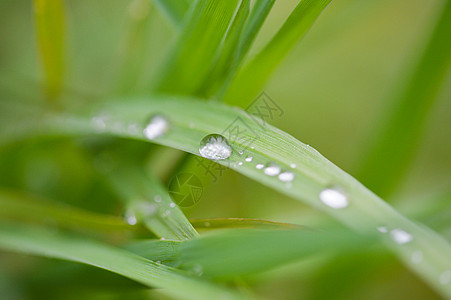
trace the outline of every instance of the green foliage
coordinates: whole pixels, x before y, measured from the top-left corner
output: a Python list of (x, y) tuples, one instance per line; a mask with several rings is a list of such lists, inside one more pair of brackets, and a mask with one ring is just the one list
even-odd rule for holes
[[(37, 47), (32, 59), (40, 58), (43, 78), (36, 87), (0, 68), (0, 248), (8, 252), (21, 253), (85, 264), (79, 273), (59, 262), (55, 271), (50, 260), (1, 253), (0, 294), (3, 298), (58, 295), (69, 298), (86, 285), (86, 299), (99, 298), (100, 284), (107, 294), (126, 298), (167, 297), (182, 299), (251, 299), (267, 297), (299, 298), (298, 288), (306, 299), (323, 299), (370, 295), (359, 284), (375, 285), (372, 279), (383, 273), (385, 280), (396, 258), (425, 284), (414, 284), (424, 298), (451, 297), (451, 246), (449, 242), (449, 191), (440, 192), (426, 201), (409, 201), (393, 204), (401, 213), (308, 145), (245, 110), (230, 105), (245, 107), (263, 88), (284, 59), (315, 23), (331, 0), (300, 0), (273, 36), (266, 33), (287, 3), (270, 0), (161, 0), (112, 3), (120, 12), (101, 37), (97, 34), (92, 45), (98, 55), (85, 57), (84, 47), (90, 48), (83, 36), (98, 28), (87, 22), (77, 22), (77, 16), (89, 17), (83, 7), (95, 12), (95, 3), (66, 5), (61, 1), (36, 0), (34, 19)], [(450, 5), (448, 1), (439, 9), (441, 13), (420, 61), (380, 130), (381, 136), (361, 167), (360, 178), (379, 195), (386, 195), (397, 187), (417, 148), (423, 125), (446, 80), (450, 66), (449, 35)], [(171, 196), (173, 186), (168, 184), (181, 172), (195, 173), (201, 164), (210, 164), (199, 175), (204, 186), (195, 188), (209, 198), (192, 207), (179, 207)], [(198, 160), (200, 141), (212, 133), (225, 135), (232, 149), (230, 157), (213, 162), (206, 159)], [(275, 164), (295, 178), (291, 181), (268, 175), (259, 166)], [(111, 67), (102, 62), (108, 43), (110, 38), (120, 51)], [(166, 128), (154, 137), (148, 134), (149, 123), (155, 115), (164, 119)], [(108, 73), (108, 86), (97, 89), (97, 74), (83, 72), (83, 62), (92, 70)], [(324, 198), (324, 192), (333, 189), (346, 204), (336, 207)], [(339, 20), (361, 14), (361, 9), (349, 9), (341, 15), (329, 15), (333, 20), (326, 29)], [(210, 168), (232, 169), (235, 173), (220, 174), (220, 184), (209, 177)], [(247, 128), (239, 137), (224, 133), (237, 121)], [(95, 80), (96, 89), (77, 90), (81, 81)], [(18, 59), (13, 68), (29, 68), (30, 61)], [(0, 3), (11, 10), (26, 4)], [(67, 286), (67, 291), (57, 292), (52, 283)], [(327, 81), (321, 78), (320, 89), (328, 89)], [(276, 296), (265, 290), (266, 286), (279, 292)], [(279, 287), (278, 276), (283, 276), (283, 288)], [(136, 94), (144, 84), (145, 95)], [(0, 64), (9, 65), (8, 59), (0, 59)], [(18, 51), (17, 58), (30, 57)], [(37, 91), (42, 88), (46, 91), (43, 98)], [(111, 37), (121, 31), (124, 38)], [(2, 45), (7, 56), (12, 50)], [(307, 107), (304, 101), (295, 107)], [(291, 285), (286, 278), (297, 280)]]

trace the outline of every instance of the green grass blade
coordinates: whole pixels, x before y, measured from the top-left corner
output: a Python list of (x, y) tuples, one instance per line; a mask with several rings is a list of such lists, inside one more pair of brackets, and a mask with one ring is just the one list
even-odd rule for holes
[[(384, 234), (383, 238), (387, 244), (404, 262), (408, 266), (432, 286), (445, 295), (451, 294), (451, 290), (439, 283), (440, 274), (451, 268), (451, 245), (434, 232), (404, 217), (349, 175), (333, 164), (312, 148), (300, 142), (291, 136), (269, 125), (262, 127), (261, 122), (249, 116), (246, 112), (217, 103), (208, 103), (186, 99), (167, 98), (158, 100), (144, 99), (140, 101), (129, 100), (118, 103), (109, 102), (104, 106), (93, 110), (90, 117), (106, 111), (111, 117), (111, 123), (106, 123), (102, 133), (105, 134), (142, 140), (146, 140), (141, 131), (133, 132), (126, 131), (128, 124), (143, 120), (142, 130), (149, 115), (164, 111), (172, 123), (171, 130), (153, 142), (179, 149), (197, 155), (200, 141), (207, 134), (223, 132), (238, 120), (247, 126), (248, 130), (242, 134), (238, 140), (231, 140), (234, 151), (229, 159), (220, 163), (230, 167), (238, 172), (287, 195), (311, 205), (327, 213), (353, 229), (364, 233), (374, 231), (382, 225), (390, 230), (401, 229), (409, 233), (413, 239), (408, 243), (399, 245), (390, 238), (390, 234)], [(97, 132), (86, 112), (83, 116), (64, 116), (53, 119), (48, 117), (44, 131), (48, 134), (88, 134)], [(343, 209), (334, 209), (322, 203), (318, 196), (325, 188), (336, 187), (344, 191), (351, 205)], [(296, 178), (289, 187), (275, 177), (269, 177), (255, 167), (257, 163), (266, 164), (270, 162), (278, 164), (281, 168), (291, 170)], [(411, 261), (410, 257), (414, 251), (422, 251), (424, 258), (422, 264), (416, 264)], [(244, 158), (238, 153), (242, 150), (253, 158), (252, 163), (239, 164)], [(253, 145), (255, 149), (245, 149), (250, 138), (254, 138)], [(290, 164), (297, 164), (294, 169), (290, 168)]]
[(243, 298), (225, 289), (202, 280), (190, 277), (178, 270), (151, 261), (124, 250), (81, 238), (64, 235), (18, 224), (0, 223), (0, 247), (6, 250), (60, 259), (92, 265), (121, 275), (151, 287), (161, 288), (161, 293), (180, 299), (217, 299), (222, 298), (239, 299)]
[(132, 167), (126, 168), (119, 168), (107, 174), (112, 186), (123, 198), (126, 202), (127, 210), (127, 216), (132, 224), (137, 223), (143, 223), (153, 232), (158, 236), (162, 238), (174, 240), (187, 240), (198, 236), (198, 234), (191, 224), (177, 205), (172, 200), (167, 191), (157, 179), (152, 176), (145, 175), (144, 172)]
[(71, 206), (53, 202), (23, 193), (14, 191), (4, 190), (0, 190), (0, 218), (4, 220), (7, 219), (13, 221), (25, 221), (45, 223), (50, 221), (55, 223), (58, 227), (70, 229), (80, 230), (84, 232), (106, 233), (115, 235), (128, 234), (139, 231), (139, 228), (131, 226), (121, 219), (112, 216), (100, 214), (82, 210)]
[(321, 13), (332, 0), (302, 0), (290, 15), (281, 28), (273, 38), (257, 55), (257, 56), (241, 69), (231, 82), (224, 96), (224, 101), (231, 104), (238, 105), (245, 105), (251, 101), (259, 92), (275, 69), (293, 47), (306, 33)]
[(210, 71), (209, 79), (207, 79), (198, 94), (208, 98), (213, 95), (223, 82), (234, 65), (234, 61), (239, 50), (241, 34), (250, 10), (250, 0), (242, 0), (240, 5), (226, 36), (215, 63)]
[(64, 19), (64, 5), (62, 0), (34, 0), (34, 6), (36, 29), (38, 47), (45, 76), (45, 92), (50, 101), (59, 96), (62, 89), (64, 73), (64, 30), (65, 26)]
[(428, 115), (436, 101), (451, 67), (451, 1), (446, 1), (441, 14), (425, 50), (405, 89), (392, 101), (393, 105), (391, 113), (382, 122), (383, 126), (378, 134), (372, 137), (371, 146), (364, 161), (360, 165), (357, 177), (382, 197), (388, 197), (400, 183), (416, 153)]
[(292, 224), (259, 219), (239, 218), (209, 218), (205, 219), (190, 219), (191, 224), (196, 228), (201, 229), (209, 229), (242, 228), (265, 229), (298, 229), (303, 228), (303, 226)]
[(187, 19), (184, 27), (179, 34), (178, 39), (172, 48), (171, 52), (167, 59), (166, 63), (162, 66), (161, 77), (155, 87), (156, 91), (162, 93), (171, 93), (189, 95), (198, 91), (208, 77), (209, 72), (215, 61), (218, 50), (225, 35), (230, 22), (235, 12), (238, 0), (223, 1), (217, 0), (199, 0), (195, 8)]
[(183, 20), (189, 9), (193, 1), (191, 0), (152, 0), (152, 2), (167, 18), (176, 28), (180, 28), (183, 24)]

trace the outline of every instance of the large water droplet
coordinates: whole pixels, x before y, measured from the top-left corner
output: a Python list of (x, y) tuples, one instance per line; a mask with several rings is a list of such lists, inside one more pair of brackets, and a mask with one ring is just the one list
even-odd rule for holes
[(278, 177), (279, 179), (280, 180), (284, 182), (291, 182), (294, 178), (294, 173), (287, 171), (280, 173)]
[(279, 174), (281, 170), (281, 169), (278, 165), (271, 163), (265, 168), (264, 173), (269, 176), (275, 176)]
[(341, 192), (337, 190), (332, 188), (328, 188), (320, 192), (319, 197), (322, 202), (326, 205), (332, 208), (339, 209), (347, 207), (349, 204), (348, 198)]
[(264, 167), (264, 165), (259, 163), (259, 164), (256, 165), (256, 168), (259, 169), (263, 169)]
[(411, 241), (412, 241), (413, 238), (411, 234), (403, 230), (398, 228), (399, 229), (394, 229), (390, 231), (390, 235), (393, 240), (394, 241), (398, 244), (405, 244)]
[(143, 131), (143, 135), (150, 140), (152, 140), (163, 135), (164, 134), (168, 131), (170, 125), (168, 120), (164, 117), (160, 115), (156, 115), (152, 117), (151, 117), (149, 121)]
[(451, 281), (451, 271), (449, 270), (445, 270), (447, 271), (442, 272), (439, 279), (440, 283), (440, 284), (445, 285), (449, 284)]
[(222, 135), (216, 134), (212, 134), (204, 137), (200, 144), (199, 151), (200, 155), (208, 159), (215, 160), (222, 160), (226, 159), (231, 156), (232, 152), (232, 148), (228, 141)]

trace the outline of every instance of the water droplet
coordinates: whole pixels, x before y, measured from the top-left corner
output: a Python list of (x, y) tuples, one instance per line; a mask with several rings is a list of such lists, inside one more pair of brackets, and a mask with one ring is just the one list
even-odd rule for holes
[(296, 168), (296, 164), (292, 163), (290, 165), (291, 168)]
[(154, 195), (154, 201), (158, 203), (161, 202), (162, 199), (160, 195), (156, 195), (155, 197)]
[(331, 188), (327, 188), (320, 192), (319, 197), (322, 202), (326, 205), (332, 208), (339, 209), (347, 207), (349, 204), (349, 202), (346, 196), (341, 192), (335, 189)]
[(154, 214), (157, 210), (157, 209), (156, 205), (144, 202), (140, 203), (139, 204), (136, 208), (142, 216), (150, 216)]
[(440, 284), (445, 285), (449, 284), (451, 281), (451, 271), (449, 270), (445, 270), (447, 271), (442, 272), (439, 279), (440, 283)]
[(256, 167), (258, 169), (263, 169), (264, 167), (264, 165), (262, 164), (257, 164)]
[(279, 180), (283, 181), (284, 182), (291, 182), (294, 178), (294, 173), (288, 171), (284, 171), (286, 172), (283, 172), (278, 176)]
[(143, 135), (150, 140), (152, 140), (156, 138), (161, 136), (167, 132), (169, 128), (169, 121), (164, 117), (160, 115), (156, 115), (152, 117), (151, 117), (149, 121), (143, 131)]
[(245, 161), (248, 162), (252, 162), (253, 158), (254, 157), (249, 156), (245, 158)]
[(193, 269), (193, 271), (196, 275), (201, 276), (203, 273), (203, 267), (201, 265), (197, 264), (195, 266), (194, 264), (192, 271)]
[(269, 176), (275, 176), (279, 174), (281, 170), (281, 169), (278, 165), (271, 163), (265, 168), (264, 173)]
[(137, 219), (134, 213), (129, 211), (128, 213), (127, 211), (125, 218), (126, 216), (126, 220), (129, 225), (136, 225), (137, 223)]
[(206, 222), (204, 223), (205, 227), (210, 227), (211, 223), (210, 225), (210, 222)]
[(381, 227), (377, 227), (377, 230), (381, 233), (387, 233), (388, 231), (388, 229), (384, 226), (379, 226)]
[(215, 160), (222, 160), (226, 159), (231, 156), (232, 152), (232, 148), (228, 141), (222, 135), (216, 134), (212, 134), (204, 137), (200, 144), (199, 151), (200, 155), (208, 159)]
[(413, 252), (411, 256), (411, 259), (413, 263), (418, 264), (422, 262), (423, 258), (423, 252), (419, 250), (418, 250), (414, 252)]
[(412, 235), (407, 232), (403, 230), (398, 228), (399, 229), (394, 229), (390, 231), (390, 235), (393, 240), (398, 244), (405, 244), (409, 242), (413, 239)]
[(238, 162), (239, 167), (240, 166), (243, 165), (243, 162), (239, 161), (241, 162)]
[(170, 215), (171, 213), (171, 211), (167, 210), (163, 213), (164, 218), (165, 217), (166, 217)]
[(161, 237), (160, 240), (162, 241), (167, 240), (163, 237)]
[(239, 151), (239, 153), (238, 151), (239, 155), (243, 155), (244, 153), (244, 151)]
[(176, 204), (172, 202), (168, 205), (172, 208), (176, 207)]
[(157, 260), (158, 261), (154, 261), (156, 262), (154, 263), (161, 264), (161, 261)]
[(92, 125), (95, 131), (100, 132), (104, 131), (106, 128), (106, 117), (104, 116), (96, 116), (91, 119), (91, 121)]

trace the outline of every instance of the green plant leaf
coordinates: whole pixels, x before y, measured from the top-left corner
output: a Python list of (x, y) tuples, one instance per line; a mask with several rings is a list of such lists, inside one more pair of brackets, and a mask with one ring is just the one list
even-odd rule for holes
[(440, 90), (445, 82), (451, 66), (451, 2), (446, 0), (434, 30), (416, 68), (406, 86), (391, 102), (390, 113), (386, 113), (386, 117), (382, 122), (383, 126), (378, 127), (379, 132), (371, 137), (372, 141), (368, 143), (370, 147), (364, 161), (359, 166), (358, 177), (378, 194), (387, 198), (399, 184), (415, 155), (424, 129), (427, 118), (439, 95)]
[(151, 0), (154, 4), (168, 19), (176, 28), (180, 28), (183, 24), (183, 20), (189, 9), (193, 1), (191, 0)]
[(167, 191), (155, 177), (146, 175), (136, 167), (131, 167), (120, 167), (107, 174), (112, 186), (123, 198), (126, 202), (128, 218), (132, 224), (142, 222), (153, 232), (158, 236), (165, 239), (184, 240), (193, 238), (199, 235), (177, 205), (172, 200)]
[(299, 229), (304, 227), (299, 225), (258, 219), (240, 218), (208, 218), (206, 219), (190, 219), (191, 224), (196, 228), (201, 229), (208, 229), (243, 228), (266, 229)]
[(1, 189), (0, 192), (0, 218), (15, 221), (28, 221), (45, 223), (50, 221), (59, 227), (70, 229), (81, 230), (85, 232), (98, 232), (119, 235), (127, 233), (139, 232), (142, 228), (130, 226), (121, 219), (111, 216), (86, 211), (60, 203), (50, 201), (38, 197), (15, 191)]
[(60, 94), (63, 85), (64, 65), (64, 30), (65, 26), (64, 21), (64, 5), (62, 0), (34, 0), (34, 8), (39, 54), (42, 60), (42, 64), (45, 76), (45, 89), (46, 95), (51, 101)]
[(231, 82), (224, 96), (224, 101), (231, 104), (244, 106), (258, 94), (274, 70), (293, 47), (306, 33), (321, 13), (332, 0), (302, 0), (290, 15), (281, 28), (269, 43), (246, 65), (241, 69)]
[(173, 46), (166, 62), (163, 66), (161, 72), (161, 77), (157, 82), (155, 90), (162, 93), (169, 93), (188, 95), (195, 93), (202, 85), (205, 81), (214, 62), (221, 43), (227, 31), (227, 29), (236, 9), (238, 0), (223, 1), (217, 0), (199, 0), (197, 3), (190, 16), (188, 16), (183, 28), (180, 32), (177, 40)]
[(146, 259), (127, 251), (81, 238), (63, 235), (58, 233), (48, 232), (39, 228), (9, 223), (0, 223), (0, 247), (6, 250), (60, 259), (92, 265), (121, 275), (151, 287), (161, 288), (160, 292), (178, 299), (217, 299), (223, 297), (233, 299), (241, 299), (245, 297), (233, 293), (224, 288), (212, 284), (200, 279), (189, 277), (189, 274)]
[[(80, 113), (50, 115), (38, 122), (33, 122), (26, 132), (29, 136), (35, 130), (48, 134), (65, 136), (70, 135), (100, 134), (148, 141), (142, 133), (142, 129), (146, 126), (149, 115), (165, 112), (171, 126), (167, 134), (150, 141), (199, 155), (199, 143), (206, 135), (214, 133), (223, 133), (230, 141), (233, 151), (229, 159), (217, 162), (229, 167), (244, 175), (291, 197), (309, 204), (335, 218), (356, 231), (364, 234), (384, 227), (388, 233), (381, 233), (382, 238), (386, 244), (404, 263), (443, 295), (450, 295), (451, 291), (439, 282), (440, 274), (451, 269), (451, 245), (435, 232), (406, 218), (356, 180), (333, 164), (311, 147), (302, 143), (286, 133), (271, 126), (239, 109), (218, 103), (179, 98), (151, 98), (116, 102), (108, 102)], [(260, 169), (256, 168), (256, 164), (267, 165), (271, 163), (277, 164), (283, 170), (293, 172), (294, 180), (288, 184), (280, 180), (275, 176), (268, 176)], [(326, 205), (320, 198), (320, 194), (326, 189), (335, 189), (346, 197), (348, 205), (340, 209)], [(244, 124), (248, 130), (238, 137), (228, 134), (227, 128), (238, 122)], [(421, 251), (423, 255), (422, 264), (412, 263), (411, 256), (414, 251)], [(109, 117), (100, 130), (93, 120), (106, 113)], [(128, 131), (128, 124), (136, 124), (142, 120), (140, 130)], [(395, 238), (400, 234), (409, 237), (407, 241), (397, 243)], [(252, 162), (242, 162), (246, 156), (253, 156)], [(250, 139), (253, 147), (248, 148)], [(15, 139), (20, 137), (16, 131)]]

